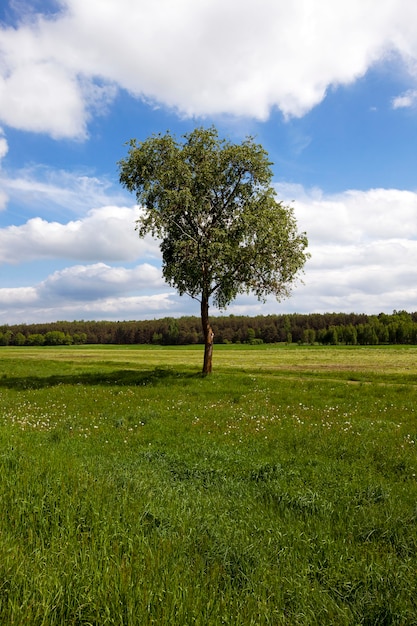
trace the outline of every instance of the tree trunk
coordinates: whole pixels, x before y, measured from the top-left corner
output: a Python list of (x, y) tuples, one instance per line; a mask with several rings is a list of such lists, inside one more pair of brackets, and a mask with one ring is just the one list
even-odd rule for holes
[(209, 302), (208, 297), (203, 295), (201, 302), (201, 318), (205, 345), (204, 354), (203, 370), (202, 371), (203, 375), (211, 374), (212, 370), (212, 358), (214, 338), (214, 333), (210, 325), (208, 312), (209, 308)]

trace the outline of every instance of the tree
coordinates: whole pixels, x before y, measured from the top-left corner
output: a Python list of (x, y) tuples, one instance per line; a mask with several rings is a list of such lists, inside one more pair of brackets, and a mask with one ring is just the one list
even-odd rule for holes
[(25, 345), (26, 342), (26, 338), (24, 334), (20, 332), (17, 332), (14, 338), (14, 344), (17, 346), (21, 346)]
[(4, 346), (8, 346), (11, 342), (12, 338), (12, 332), (9, 330), (4, 331), (6, 332), (0, 332), (0, 345)]
[(200, 302), (201, 319), (205, 344), (203, 374), (211, 373), (214, 335), (209, 318), (209, 306), (211, 302), (220, 309), (225, 308), (238, 294), (252, 292), (263, 302), (268, 294), (275, 294), (278, 300), (288, 296), (296, 275), (306, 261), (307, 235), (297, 232), (293, 210), (276, 201), (273, 187), (271, 165), (265, 150), (250, 137), (238, 145), (220, 138), (215, 127), (198, 128), (183, 136), (181, 143), (169, 133), (153, 135), (139, 144), (134, 138), (130, 141), (127, 157), (119, 162), (121, 184), (135, 194), (142, 213), (136, 225), (140, 237), (150, 234), (160, 239), (163, 276), (170, 285), (176, 288), (180, 295), (187, 294)]
[(44, 343), (51, 346), (62, 345), (70, 345), (72, 342), (72, 338), (69, 334), (62, 331), (54, 330), (47, 332), (44, 336)]
[(28, 345), (37, 346), (43, 345), (45, 342), (44, 334), (43, 336), (41, 333), (34, 333), (29, 335), (27, 339), (27, 343)]

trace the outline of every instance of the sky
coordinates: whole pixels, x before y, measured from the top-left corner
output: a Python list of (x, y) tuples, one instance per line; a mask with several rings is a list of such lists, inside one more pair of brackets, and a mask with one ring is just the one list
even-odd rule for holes
[(279, 302), (271, 296), (264, 304), (251, 295), (239, 296), (224, 312), (211, 308), (212, 314), (258, 315), (297, 313), (351, 312), (373, 314), (417, 310), (417, 29), (417, 2), (411, 0), (87, 0), (1, 0), (0, 17), (0, 325), (65, 320), (136, 320), (199, 314), (198, 303), (168, 286), (162, 278), (159, 243), (151, 238), (139, 239), (134, 224), (140, 213), (134, 197), (119, 185), (118, 161), (127, 155), (127, 142), (134, 137), (140, 142), (155, 133), (171, 131), (177, 138), (199, 126), (217, 126), (220, 136), (238, 144), (249, 134), (266, 149), (273, 163), (273, 182), (278, 199), (293, 208), (299, 230), (307, 233), (310, 257), (289, 299)]

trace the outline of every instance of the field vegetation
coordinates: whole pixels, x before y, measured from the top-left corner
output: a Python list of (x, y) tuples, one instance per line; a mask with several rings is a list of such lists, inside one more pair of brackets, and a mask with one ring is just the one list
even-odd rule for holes
[(317, 346), (217, 345), (213, 376), (200, 377), (201, 347), (115, 346), (0, 347), (0, 624), (49, 626), (216, 625), (417, 625), (417, 419), (417, 346)]

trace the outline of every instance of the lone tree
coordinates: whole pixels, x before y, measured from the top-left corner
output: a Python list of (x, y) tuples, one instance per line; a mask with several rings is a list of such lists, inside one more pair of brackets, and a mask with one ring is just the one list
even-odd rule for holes
[(203, 374), (211, 374), (214, 335), (209, 318), (209, 301), (219, 308), (224, 308), (240, 293), (253, 293), (263, 302), (268, 294), (274, 294), (278, 300), (289, 296), (292, 284), (309, 255), (305, 253), (307, 242), (305, 233), (298, 233), (292, 209), (277, 201), (271, 183), (272, 178), (271, 163), (265, 150), (250, 137), (238, 145), (219, 138), (216, 128), (197, 128), (183, 137), (180, 143), (170, 133), (154, 135), (142, 142), (130, 140), (127, 157), (119, 162), (121, 184), (135, 194), (143, 212), (136, 226), (141, 238), (149, 233), (161, 240), (160, 248), (163, 260), (163, 276), (181, 295), (187, 294), (200, 302), (202, 325), (205, 343)]

